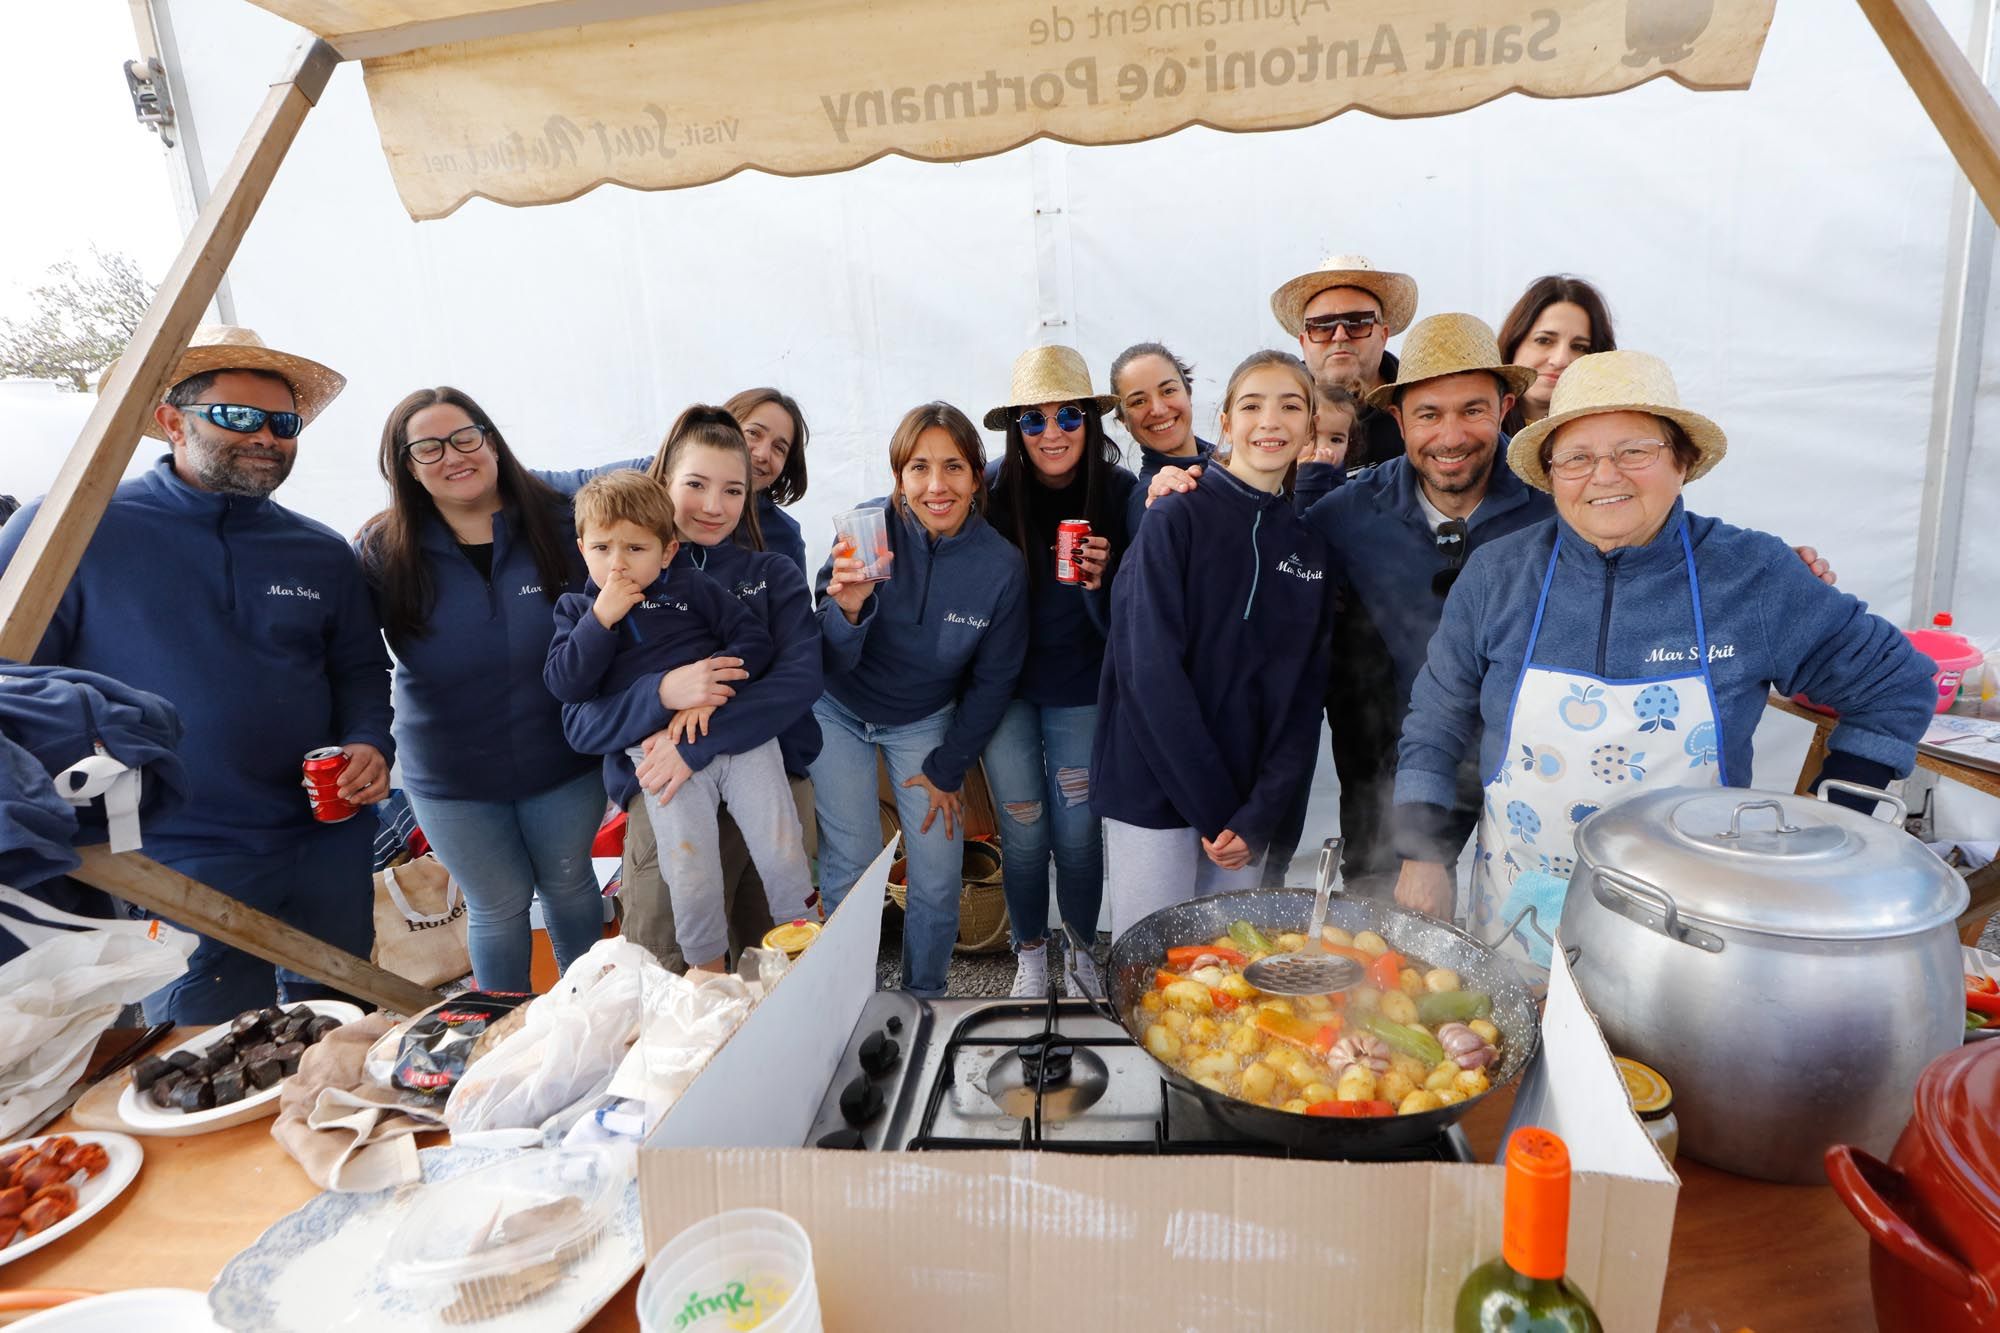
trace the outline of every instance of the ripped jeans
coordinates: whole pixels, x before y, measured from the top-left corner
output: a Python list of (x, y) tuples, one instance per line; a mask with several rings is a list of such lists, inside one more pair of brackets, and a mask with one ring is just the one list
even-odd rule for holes
[(1014, 946), (1040, 941), (1048, 936), (1048, 865), (1052, 854), (1056, 869), (1057, 900), (1066, 923), (1094, 941), (1103, 891), (1103, 858), (1100, 825), (1090, 806), (1090, 767), (1097, 707), (1043, 707), (1017, 699), (1012, 702), (986, 748), (983, 762), (998, 814), (1005, 891)]

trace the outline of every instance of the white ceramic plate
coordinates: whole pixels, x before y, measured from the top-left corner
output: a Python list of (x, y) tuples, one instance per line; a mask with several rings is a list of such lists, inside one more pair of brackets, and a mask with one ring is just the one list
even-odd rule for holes
[(132, 1333), (136, 1329), (151, 1333), (223, 1333), (212, 1319), (205, 1293), (188, 1289), (148, 1288), (106, 1293), (57, 1306), (7, 1326), (8, 1333)]
[[(1964, 971), (1969, 974), (2000, 978), (2000, 955), (1970, 945), (1962, 945)], [(2000, 1038), (2000, 1024), (1965, 1033), (1965, 1040), (1982, 1040)]]
[[(152, 1136), (173, 1137), (196, 1135), (222, 1129), (274, 1114), (284, 1079), (269, 1088), (254, 1092), (231, 1104), (206, 1111), (182, 1112), (158, 1109), (129, 1080), (116, 1106), (119, 1118), (133, 1133)], [(334, 1017), (347, 1024), (363, 1017), (359, 1007), (342, 1001), (311, 1000), (280, 1006), (289, 1011), (304, 1006), (314, 1013)], [(162, 1058), (183, 1050), (199, 1055), (230, 1030), (229, 1021), (217, 1025), (167, 1051), (154, 1053)]]
[[(438, 1312), (449, 1300), (449, 1293), (409, 1293), (389, 1285), (380, 1272), (387, 1244), (417, 1195), (415, 1186), (363, 1194), (324, 1192), (271, 1226), (258, 1240), (227, 1263), (209, 1291), (210, 1309), (223, 1329), (272, 1333), (453, 1333), (462, 1326), (443, 1323)], [(644, 1249), (636, 1177), (630, 1181), (598, 1242), (566, 1277), (514, 1309), (478, 1322), (480, 1333), (564, 1333), (588, 1322), (643, 1267)], [(511, 1151), (440, 1146), (419, 1153), (425, 1183), (447, 1180), (511, 1156)]]
[[(142, 1148), (134, 1139), (124, 1134), (89, 1131), (80, 1131), (67, 1135), (80, 1143), (97, 1143), (104, 1147), (109, 1158), (107, 1168), (78, 1186), (78, 1209), (68, 1217), (39, 1233), (0, 1248), (0, 1266), (38, 1250), (81, 1226), (107, 1205), (130, 1184), (137, 1174), (143, 1158)], [(56, 1135), (45, 1135), (0, 1145), (0, 1153), (24, 1144), (39, 1144)]]

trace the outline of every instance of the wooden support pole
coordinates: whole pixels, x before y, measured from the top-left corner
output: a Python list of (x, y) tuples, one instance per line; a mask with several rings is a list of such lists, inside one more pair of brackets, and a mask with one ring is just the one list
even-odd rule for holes
[(1929, 0), (1858, 0), (1860, 6), (1991, 216), (2000, 221), (2000, 108), (1934, 11)]
[(325, 42), (304, 43), (291, 72), (271, 90), (212, 196), (204, 207), (126, 351), (100, 390), (98, 401), (11, 562), (0, 575), (0, 658), (26, 662), (32, 657), (157, 404), (169, 386), (166, 381), (185, 348), (308, 111), (321, 94), (338, 57)]
[[(177, 363), (310, 108), (316, 103), (340, 57), (325, 42), (313, 39), (302, 46), (288, 74), (270, 90), (115, 370), (101, 387), (98, 402), (14, 557), (0, 576), (0, 657), (24, 662), (32, 657), (154, 409)], [(412, 1014), (440, 997), (138, 854), (116, 855), (98, 846), (82, 848), (77, 878), (202, 934), (382, 1006)]]
[(333, 947), (300, 930), (137, 853), (114, 854), (102, 845), (78, 848), (82, 863), (72, 876), (164, 918), (226, 942), (266, 960), (395, 1011), (411, 1015), (443, 998), (434, 992)]

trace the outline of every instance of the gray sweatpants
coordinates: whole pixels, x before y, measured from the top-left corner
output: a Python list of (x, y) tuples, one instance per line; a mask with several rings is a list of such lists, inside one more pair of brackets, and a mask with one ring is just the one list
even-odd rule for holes
[(1200, 833), (1193, 828), (1153, 829), (1130, 825), (1108, 818), (1103, 821), (1111, 934), (1114, 941), (1141, 919), (1163, 908), (1201, 896), (1259, 888), (1265, 853), (1259, 851), (1243, 868), (1231, 871), (1220, 868), (1202, 850)]
[[(777, 741), (772, 740), (744, 754), (718, 756), (679, 789), (667, 806), (652, 800), (644, 802), (657, 845), (659, 870), (667, 885), (679, 947), (689, 962), (706, 962), (727, 952), (728, 936), (717, 811), (726, 802), (757, 870), (773, 920), (787, 921), (806, 915), (812, 875), (804, 850), (802, 832)], [(636, 763), (645, 757), (641, 749), (626, 752)]]

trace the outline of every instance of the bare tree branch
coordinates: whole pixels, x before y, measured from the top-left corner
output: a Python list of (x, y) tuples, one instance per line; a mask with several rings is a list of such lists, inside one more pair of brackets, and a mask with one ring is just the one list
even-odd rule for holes
[(89, 390), (90, 378), (121, 355), (153, 298), (154, 287), (146, 281), (135, 262), (121, 254), (104, 252), (92, 245), (93, 271), (69, 259), (50, 266), (48, 281), (30, 291), (35, 313), (23, 320), (0, 320), (0, 375), (52, 379), (79, 393)]

